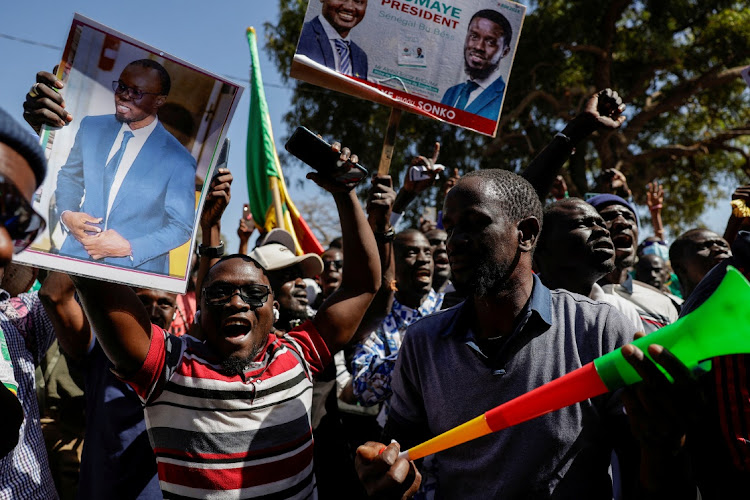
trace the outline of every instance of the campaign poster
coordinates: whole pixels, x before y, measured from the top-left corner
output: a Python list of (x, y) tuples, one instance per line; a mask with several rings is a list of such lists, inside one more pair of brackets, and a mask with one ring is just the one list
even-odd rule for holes
[(243, 88), (238, 85), (80, 15), (75, 14), (57, 75), (65, 84), (61, 92), (74, 121), (59, 130), (43, 129), (40, 140), (48, 156), (48, 177), (35, 195), (34, 208), (47, 219), (47, 226), (28, 250), (14, 257), (16, 261), (53, 270), (137, 286), (185, 293), (190, 273), (199, 217), (218, 157)]
[(495, 137), (526, 10), (524, 5), (504, 0), (310, 0), (291, 69), (292, 77), (335, 90), (447, 122), (490, 136)]

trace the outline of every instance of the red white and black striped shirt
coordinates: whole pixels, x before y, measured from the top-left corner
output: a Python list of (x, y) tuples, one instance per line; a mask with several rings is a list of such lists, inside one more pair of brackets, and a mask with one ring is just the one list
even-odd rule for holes
[(332, 359), (327, 347), (312, 323), (308, 322), (283, 336), (269, 335), (266, 347), (242, 376), (222, 374), (219, 359), (206, 344), (190, 336), (174, 337), (153, 324), (150, 349), (143, 366), (128, 382), (143, 401), (147, 430), (157, 461), (160, 484), (166, 498), (255, 498), (292, 499), (317, 497), (313, 464), (313, 445), (310, 417), (312, 394), (312, 377), (321, 371)]

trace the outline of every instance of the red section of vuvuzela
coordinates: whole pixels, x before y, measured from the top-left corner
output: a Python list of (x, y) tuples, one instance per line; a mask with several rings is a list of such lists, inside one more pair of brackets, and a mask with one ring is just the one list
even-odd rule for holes
[(493, 432), (524, 422), (550, 412), (608, 392), (609, 390), (599, 377), (593, 362), (591, 362), (576, 370), (486, 412), (485, 417), (487, 423)]

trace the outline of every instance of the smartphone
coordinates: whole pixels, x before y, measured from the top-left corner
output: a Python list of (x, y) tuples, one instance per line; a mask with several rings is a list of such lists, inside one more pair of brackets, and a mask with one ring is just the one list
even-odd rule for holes
[[(427, 167), (423, 165), (414, 165), (409, 168), (408, 174), (411, 181), (418, 182), (424, 180), (430, 179), (431, 176)], [(445, 166), (440, 164), (435, 164), (432, 169), (438, 171), (434, 178), (439, 180), (439, 173), (444, 171)]]
[(227, 168), (229, 150), (230, 146), (230, 142), (229, 138), (225, 138), (217, 160), (217, 164), (213, 174), (213, 178), (219, 175), (219, 168)]
[(246, 221), (251, 219), (251, 214), (249, 204), (247, 204), (247, 203), (243, 205), (243, 219), (246, 220)]
[(285, 145), (287, 151), (317, 171), (343, 184), (358, 183), (369, 175), (367, 169), (360, 165), (341, 161), (340, 154), (331, 150), (331, 145), (306, 128), (300, 125), (295, 131)]

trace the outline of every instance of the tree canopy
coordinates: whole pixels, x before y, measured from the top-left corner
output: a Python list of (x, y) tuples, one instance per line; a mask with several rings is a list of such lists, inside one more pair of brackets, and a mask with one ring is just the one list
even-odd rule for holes
[[(723, 191), (720, 179), (735, 185), (748, 183), (750, 172), (750, 93), (739, 72), (750, 63), (750, 8), (745, 2), (685, 0), (614, 0), (604, 3), (598, 0), (541, 0), (529, 2), (496, 139), (407, 113), (403, 114), (391, 170), (396, 185), (409, 159), (419, 152), (430, 155), (435, 139), (442, 143), (440, 163), (465, 171), (490, 167), (520, 171), (552, 138), (596, 90), (609, 87), (619, 92), (628, 107), (626, 124), (616, 132), (593, 136), (587, 144), (579, 146), (564, 172), (572, 196), (592, 191), (595, 175), (604, 168), (616, 168), (624, 172), (637, 202), (645, 203), (646, 183), (656, 179), (664, 184), (667, 198), (663, 221), (675, 233), (692, 226), (707, 205)], [(284, 118), (291, 130), (301, 124), (347, 145), (371, 168), (377, 165), (390, 110), (382, 106), (292, 80), (295, 86), (291, 110)], [(276, 25), (267, 24), (267, 47), (283, 75), (288, 75), (307, 4), (304, 0), (279, 0), (280, 18)], [(434, 202), (437, 188), (425, 203)]]

